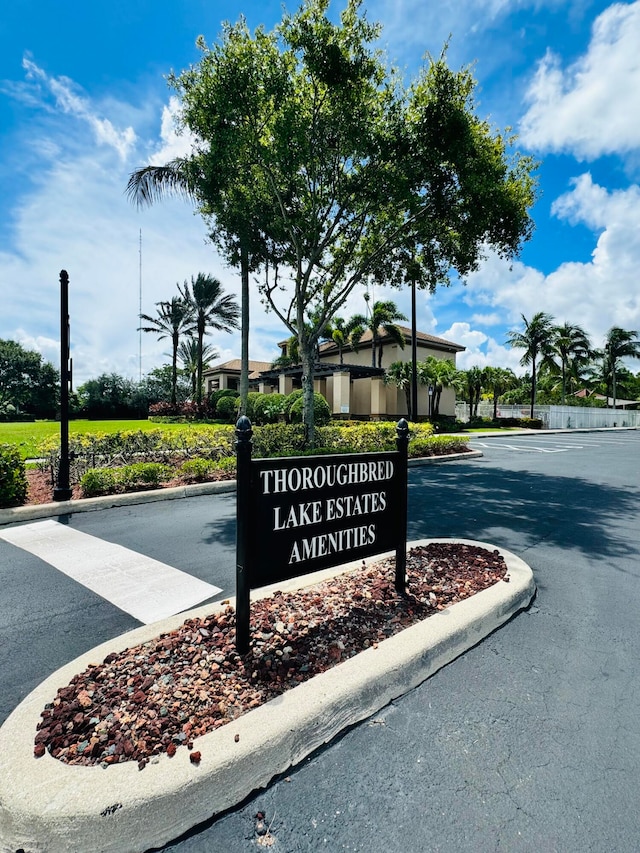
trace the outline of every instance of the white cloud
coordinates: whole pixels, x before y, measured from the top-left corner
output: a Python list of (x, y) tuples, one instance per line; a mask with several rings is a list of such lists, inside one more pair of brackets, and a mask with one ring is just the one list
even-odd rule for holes
[(476, 314), (472, 315), (471, 320), (474, 323), (484, 326), (492, 326), (499, 325), (503, 322), (502, 318), (498, 312), (492, 312), (494, 313), (482, 314)]
[(172, 96), (168, 105), (163, 106), (160, 133), (161, 146), (150, 156), (150, 162), (154, 165), (163, 165), (179, 157), (189, 156), (193, 146), (194, 137), (186, 128), (179, 133), (176, 129), (176, 118), (179, 111), (179, 102), (176, 96)]
[(31, 59), (25, 56), (23, 62), (27, 78), (33, 84), (30, 89), (24, 86), (19, 89), (14, 86), (14, 93), (22, 92), (22, 100), (27, 100), (31, 106), (42, 105), (43, 94), (38, 98), (38, 92), (47, 92), (54, 96), (56, 108), (85, 122), (90, 128), (98, 144), (110, 146), (117, 151), (121, 159), (124, 161), (136, 142), (136, 136), (133, 128), (128, 127), (123, 130), (117, 130), (109, 119), (99, 117), (89, 100), (78, 93), (76, 85), (67, 77), (51, 77)]
[(634, 152), (640, 145), (640, 49), (640, 2), (614, 3), (595, 20), (587, 53), (568, 68), (563, 69), (560, 58), (549, 51), (540, 63), (527, 95), (530, 105), (521, 122), (520, 133), (523, 144), (539, 151), (569, 152), (582, 159), (591, 159), (605, 154)]
[(574, 180), (572, 190), (557, 199), (552, 208), (555, 214), (573, 224), (584, 224), (596, 232), (591, 260), (587, 262), (564, 262), (548, 276), (518, 261), (511, 266), (491, 255), (478, 272), (470, 276), (465, 298), (469, 305), (489, 306), (502, 315), (508, 328), (521, 324), (521, 314), (528, 318), (540, 310), (552, 314), (558, 323), (568, 322), (580, 324), (590, 335), (595, 346), (601, 346), (606, 331), (613, 325), (635, 330), (640, 329), (640, 296), (637, 283), (637, 272), (640, 267), (640, 234), (636, 225), (640, 218), (640, 189), (636, 184), (625, 190), (612, 191), (595, 184), (587, 173)]

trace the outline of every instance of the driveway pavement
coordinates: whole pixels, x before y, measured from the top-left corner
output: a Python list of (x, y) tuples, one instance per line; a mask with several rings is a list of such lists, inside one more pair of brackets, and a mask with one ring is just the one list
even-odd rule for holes
[[(180, 851), (250, 851), (260, 846), (255, 815), (263, 812), (275, 842), (272, 849), (287, 851), (384, 851), (388, 853), (435, 851), (635, 852), (640, 848), (638, 695), (640, 534), (640, 433), (619, 431), (562, 436), (542, 434), (495, 439), (475, 438), (472, 445), (485, 444), (482, 459), (411, 469), (409, 487), (409, 538), (458, 536), (495, 543), (520, 555), (533, 569), (539, 594), (532, 607), (414, 690), (359, 725), (235, 809), (165, 849)], [(34, 580), (28, 588), (29, 606), (48, 619), (48, 630), (61, 658), (79, 643), (88, 648), (129, 620), (75, 587), (74, 582), (46, 573), (46, 586), (38, 586), (32, 561), (11, 551), (14, 566)], [(154, 527), (154, 506), (87, 514), (82, 519), (99, 536), (100, 517), (127, 512), (120, 536), (133, 537), (137, 525), (158, 549), (176, 554), (179, 531), (202, 531), (170, 564), (188, 572), (191, 549), (202, 553), (216, 541), (215, 503), (224, 497), (176, 501), (170, 516)], [(28, 589), (6, 572), (1, 581), (11, 600), (0, 608), (2, 643), (14, 662), (12, 695), (27, 690), (20, 673), (53, 669), (41, 643), (31, 644), (33, 629), (24, 600)], [(222, 565), (228, 558), (230, 523), (217, 531), (228, 538), (220, 554)], [(202, 579), (224, 588), (214, 571)]]

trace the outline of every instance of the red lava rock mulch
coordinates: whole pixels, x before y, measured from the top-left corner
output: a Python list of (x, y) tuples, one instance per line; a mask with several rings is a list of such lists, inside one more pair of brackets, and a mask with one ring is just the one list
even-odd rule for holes
[[(102, 664), (92, 665), (72, 679), (43, 710), (35, 739), (35, 756), (49, 754), (71, 765), (108, 765), (135, 760), (141, 770), (154, 755), (165, 752), (171, 757), (181, 745), (192, 751), (194, 739), (223, 725), (272, 698), (435, 613), (504, 579), (507, 569), (500, 552), (463, 544), (436, 543), (411, 549), (407, 557), (408, 594), (399, 595), (394, 588), (395, 559), (384, 560), (295, 593), (279, 593), (251, 605), (251, 649), (244, 658), (235, 651), (235, 611), (229, 606), (220, 614), (185, 621), (181, 627), (134, 648), (107, 655)], [(200, 761), (200, 753), (190, 753), (193, 763)]]

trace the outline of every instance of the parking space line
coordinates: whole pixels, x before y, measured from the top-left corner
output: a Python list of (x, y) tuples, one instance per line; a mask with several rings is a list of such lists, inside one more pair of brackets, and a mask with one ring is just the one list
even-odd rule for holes
[(33, 554), (143, 623), (148, 624), (183, 611), (220, 593), (221, 589), (182, 571), (124, 547), (76, 530), (54, 519), (0, 529), (0, 538)]

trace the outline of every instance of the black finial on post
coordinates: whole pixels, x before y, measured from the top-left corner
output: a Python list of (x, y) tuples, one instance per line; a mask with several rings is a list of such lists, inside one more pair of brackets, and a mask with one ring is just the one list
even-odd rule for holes
[(398, 536), (396, 550), (395, 588), (399, 593), (404, 594), (406, 590), (406, 546), (407, 512), (408, 459), (409, 426), (406, 419), (402, 418), (398, 422), (396, 428), (396, 445), (399, 456), (399, 481)]
[(69, 275), (65, 269), (60, 271), (60, 316), (61, 324), (60, 375), (60, 456), (58, 470), (57, 483), (53, 493), (53, 501), (62, 501), (71, 500), (72, 492), (70, 486), (69, 425), (70, 343), (68, 296)]
[(250, 505), (252, 437), (253, 431), (249, 418), (244, 415), (237, 420), (235, 433), (236, 439), (235, 443), (237, 468), (237, 509), (236, 513), (237, 525), (236, 548), (236, 651), (243, 656), (249, 651), (250, 629), (250, 584), (249, 573), (250, 545), (249, 538), (251, 534), (249, 521)]

